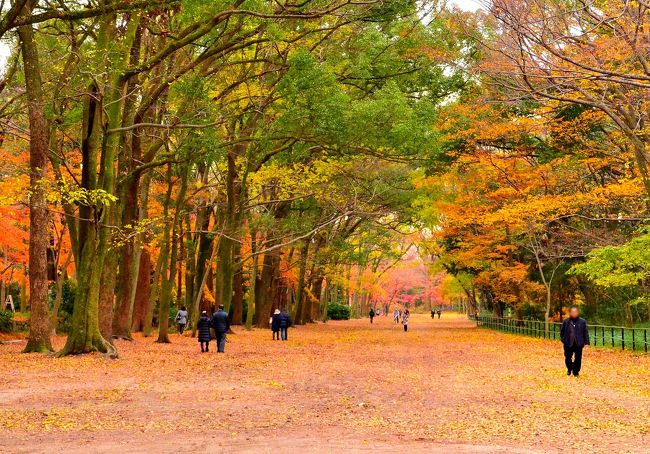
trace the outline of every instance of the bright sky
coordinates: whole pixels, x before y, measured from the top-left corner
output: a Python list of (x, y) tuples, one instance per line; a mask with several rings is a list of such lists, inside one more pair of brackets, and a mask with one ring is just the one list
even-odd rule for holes
[(451, 4), (452, 3), (458, 6), (462, 9), (468, 11), (474, 11), (481, 8), (480, 1), (478, 0), (451, 0)]

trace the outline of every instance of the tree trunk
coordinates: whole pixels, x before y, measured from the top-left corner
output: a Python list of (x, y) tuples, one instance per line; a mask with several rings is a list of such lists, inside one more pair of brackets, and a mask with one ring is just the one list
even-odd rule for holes
[(309, 314), (311, 322), (315, 321), (319, 319), (321, 302), (322, 286), (324, 278), (317, 270), (317, 275), (312, 283), (312, 293), (314, 297), (312, 301), (310, 314)]
[[(39, 57), (31, 24), (18, 27), (24, 70), (25, 84), (27, 97), (30, 134), (29, 150), (30, 154), (30, 185), (31, 195), (29, 199), (30, 219), (29, 260), (29, 277), (31, 308), (30, 333), (24, 352), (47, 352), (53, 350), (50, 337), (51, 331), (48, 300), (47, 257), (49, 218), (46, 189), (43, 183), (47, 175), (47, 159), (49, 142), (44, 107)], [(22, 10), (22, 15), (26, 17), (31, 15), (31, 4), (28, 0)]]
[(149, 251), (144, 247), (140, 255), (140, 264), (136, 288), (136, 292), (134, 300), (134, 307), (131, 330), (134, 332), (143, 331), (144, 327), (145, 316), (149, 311), (149, 307), (151, 303), (149, 299), (150, 293), (151, 274), (152, 268), (151, 259)]
[(153, 317), (160, 290), (160, 285), (163, 262), (163, 258), (161, 254), (157, 260), (155, 269), (151, 280), (150, 293), (148, 296), (148, 305), (145, 314), (143, 325), (143, 335), (147, 337), (151, 336), (153, 329)]
[[(231, 325), (242, 325), (243, 318), (244, 287), (242, 269), (241, 265), (235, 265), (235, 270), (233, 278), (233, 284), (232, 315)], [(240, 258), (241, 246), (235, 246), (234, 257), (237, 262)]]
[(305, 242), (300, 251), (300, 260), (298, 277), (297, 281), (296, 304), (296, 313), (294, 319), (297, 324), (302, 324), (306, 323), (305, 316), (306, 315), (304, 299), (304, 293), (305, 279), (309, 250), (309, 246), (311, 241), (311, 237), (304, 240)]
[(262, 264), (262, 270), (260, 279), (256, 286), (256, 323), (258, 328), (265, 328), (268, 324), (268, 319), (271, 313), (271, 295), (273, 288), (273, 279), (275, 275), (275, 270), (279, 263), (279, 250), (276, 249), (265, 254)]
[(246, 320), (246, 327), (248, 330), (252, 329), (256, 307), (256, 291), (257, 279), (258, 265), (257, 244), (256, 237), (258, 233), (252, 229), (250, 233), (251, 237), (251, 255), (253, 253), (250, 276), (250, 285), (248, 289), (248, 308)]
[(113, 331), (113, 322), (115, 298), (115, 289), (117, 278), (117, 262), (119, 257), (113, 252), (106, 255), (104, 262), (104, 266), (102, 270), (100, 286), (99, 301), (99, 327), (102, 337), (107, 341), (112, 343)]

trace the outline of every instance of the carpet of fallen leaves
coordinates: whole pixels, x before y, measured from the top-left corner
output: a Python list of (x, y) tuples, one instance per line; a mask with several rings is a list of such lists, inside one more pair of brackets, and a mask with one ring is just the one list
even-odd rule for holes
[[(237, 329), (229, 338), (226, 354), (200, 353), (196, 339), (172, 335), (172, 344), (162, 345), (138, 336), (134, 342), (117, 341), (121, 359), (108, 360), (99, 355), (60, 358), (19, 352), (23, 344), (0, 345), (0, 452), (273, 452), (339, 452), (343, 450), (391, 452), (650, 452), (650, 357), (602, 349), (586, 349), (581, 378), (566, 377), (559, 343), (478, 329), (463, 317), (445, 313), (440, 321), (421, 315), (413, 316), (408, 334), (386, 317), (378, 317), (372, 326), (365, 320), (334, 322), (290, 329), (288, 342), (272, 342), (270, 331)], [(57, 338), (54, 343), (60, 347), (65, 339)]]

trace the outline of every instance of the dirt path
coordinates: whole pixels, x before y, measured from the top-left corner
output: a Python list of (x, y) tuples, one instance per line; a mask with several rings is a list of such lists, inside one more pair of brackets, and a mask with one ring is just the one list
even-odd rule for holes
[(200, 354), (196, 340), (173, 335), (173, 344), (159, 345), (140, 337), (134, 342), (117, 341), (121, 359), (112, 362), (97, 355), (59, 359), (19, 353), (21, 345), (0, 345), (0, 377), (4, 378), (0, 398), (0, 452), (252, 452), (425, 452), (429, 453), (572, 452), (565, 440), (573, 440), (573, 452), (650, 452), (650, 357), (605, 350), (586, 350), (583, 374), (579, 379), (566, 376), (558, 343), (476, 329), (463, 318), (444, 313), (441, 321), (414, 315), (408, 334), (382, 316), (372, 326), (365, 320), (319, 324), (290, 330), (288, 343), (272, 342), (269, 330), (241, 331), (230, 337), (226, 355)]

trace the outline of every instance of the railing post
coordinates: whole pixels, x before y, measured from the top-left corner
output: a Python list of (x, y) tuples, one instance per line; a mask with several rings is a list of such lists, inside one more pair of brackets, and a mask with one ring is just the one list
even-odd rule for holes
[(632, 341), (633, 353), (635, 350), (635, 346), (636, 348), (635, 341), (635, 328), (632, 328)]
[(622, 346), (622, 350), (625, 350), (625, 344), (624, 331), (624, 327), (622, 327), (621, 330), (621, 335), (622, 339), (621, 340)]
[(603, 325), (602, 330), (602, 345), (604, 348), (605, 344), (605, 328)]
[(594, 326), (594, 344), (597, 345), (597, 326)]
[(611, 327), (611, 346), (613, 347), (615, 346), (614, 337), (614, 327)]

